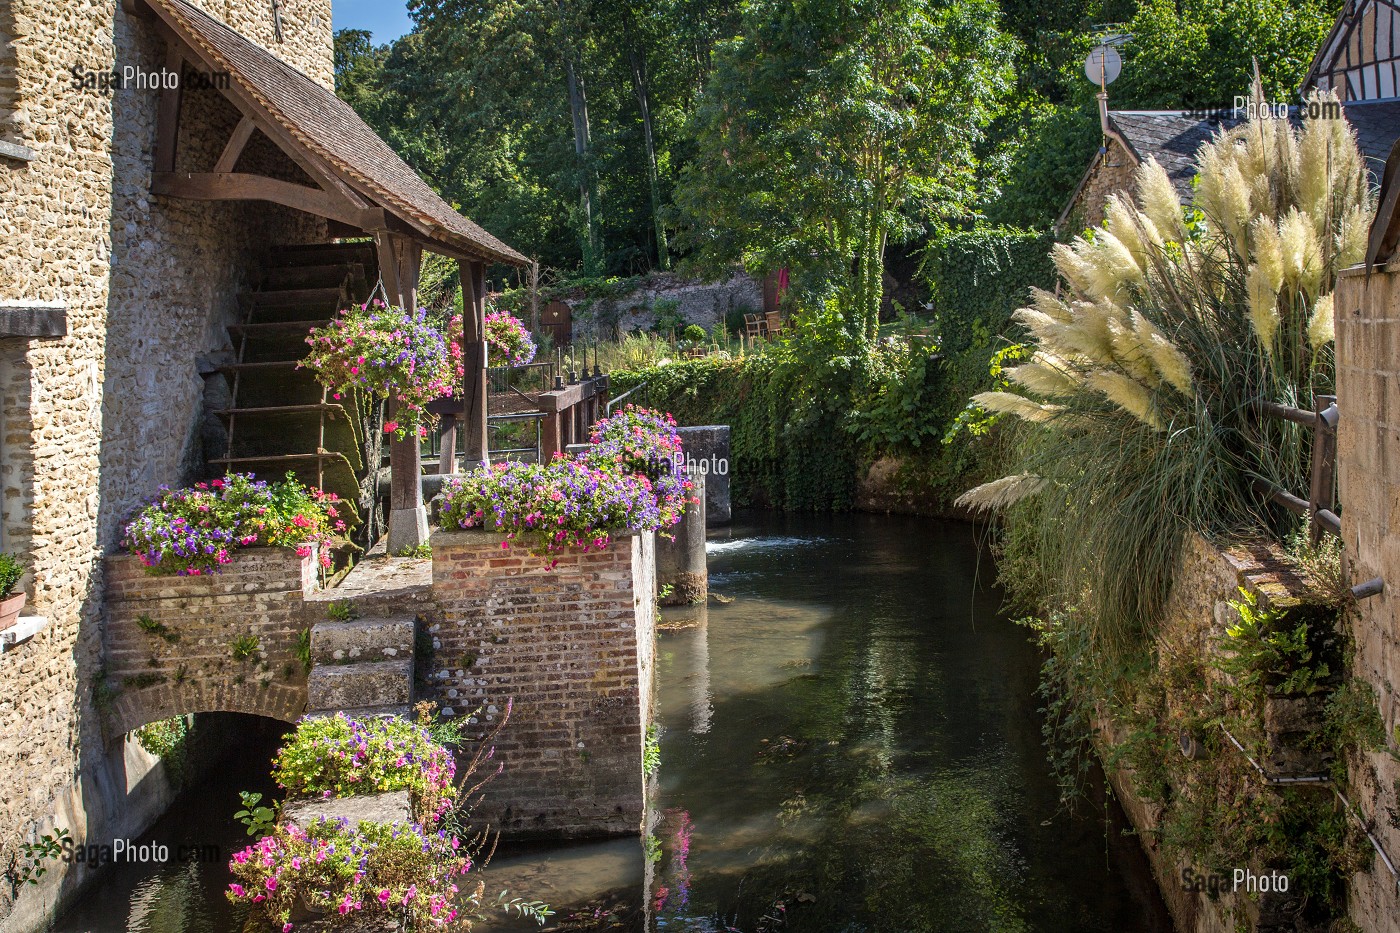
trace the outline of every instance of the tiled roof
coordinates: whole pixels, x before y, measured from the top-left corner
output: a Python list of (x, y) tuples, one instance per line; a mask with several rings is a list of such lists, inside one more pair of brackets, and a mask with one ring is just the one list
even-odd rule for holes
[(1343, 103), (1343, 111), (1356, 133), (1359, 147), (1367, 165), (1373, 184), (1379, 184), (1386, 160), (1394, 143), (1400, 136), (1400, 100), (1377, 102), (1356, 101)]
[(523, 265), (529, 260), (457, 212), (414, 172), (349, 106), (330, 91), (233, 30), (183, 0), (148, 0), (151, 6), (214, 71), (229, 71), (233, 82), (300, 145), (327, 164), (352, 187), (392, 213), (429, 232), (429, 236), (466, 253), (487, 260)]
[[(1196, 173), (1195, 156), (1200, 146), (1223, 130), (1233, 128), (1243, 122), (1242, 118), (1230, 116), (1212, 116), (1207, 119), (1182, 111), (1111, 111), (1109, 116), (1112, 127), (1127, 141), (1140, 161), (1152, 155), (1161, 164), (1184, 199), (1190, 196), (1190, 182)], [(1358, 145), (1365, 160), (1373, 184), (1378, 184), (1391, 147), (1400, 136), (1400, 100), (1378, 102), (1348, 102), (1343, 104), (1343, 112), (1356, 133)]]
[(1198, 148), (1221, 131), (1232, 128), (1244, 121), (1230, 116), (1213, 116), (1205, 119), (1178, 111), (1112, 111), (1109, 115), (1110, 123), (1130, 145), (1139, 161), (1144, 161), (1151, 155), (1160, 163), (1184, 200), (1190, 197), (1191, 182), (1196, 173), (1195, 160)]

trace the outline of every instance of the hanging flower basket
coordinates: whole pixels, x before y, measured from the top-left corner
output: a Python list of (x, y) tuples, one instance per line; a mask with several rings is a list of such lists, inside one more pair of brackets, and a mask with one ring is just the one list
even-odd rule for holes
[(357, 391), (396, 402), (393, 419), (385, 424), (385, 429), (401, 439), (413, 432), (423, 436), (427, 430), (422, 424), (427, 404), (451, 392), (449, 358), (446, 339), (428, 318), (426, 308), (411, 312), (375, 299), (360, 306), (347, 309), (326, 326), (312, 330), (306, 339), (312, 351), (298, 366), (313, 370), (318, 381), (338, 399)]

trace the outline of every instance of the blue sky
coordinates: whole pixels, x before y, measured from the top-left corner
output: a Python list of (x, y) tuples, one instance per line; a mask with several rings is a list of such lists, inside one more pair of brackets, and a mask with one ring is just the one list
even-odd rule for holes
[(410, 31), (412, 24), (407, 12), (404, 0), (332, 0), (333, 29), (352, 28), (371, 30), (375, 44), (385, 44)]

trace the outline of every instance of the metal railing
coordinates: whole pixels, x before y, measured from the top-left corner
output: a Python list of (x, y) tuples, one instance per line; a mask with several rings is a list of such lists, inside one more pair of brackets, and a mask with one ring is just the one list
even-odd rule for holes
[(1340, 417), (1336, 396), (1320, 395), (1315, 398), (1313, 412), (1267, 401), (1258, 402), (1255, 409), (1263, 415), (1313, 429), (1310, 490), (1306, 500), (1276, 486), (1267, 486), (1265, 490), (1270, 501), (1309, 519), (1311, 542), (1317, 544), (1325, 531), (1340, 535), (1341, 525), (1336, 498), (1336, 428)]

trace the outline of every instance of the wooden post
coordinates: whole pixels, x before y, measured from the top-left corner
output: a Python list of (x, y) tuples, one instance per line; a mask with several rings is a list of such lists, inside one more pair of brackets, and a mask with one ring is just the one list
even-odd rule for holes
[(489, 362), (484, 335), (484, 311), (486, 283), (485, 264), (481, 262), (459, 262), (459, 273), (463, 294), (463, 359), (464, 363), (463, 406), (464, 458), (468, 461), (488, 462), (487, 428), (488, 419), (486, 370)]
[(548, 462), (563, 449), (563, 440), (561, 436), (561, 419), (558, 412), (545, 409), (542, 421), (540, 458), (542, 462)]
[[(390, 438), (391, 483), (387, 549), (391, 555), (415, 549), (428, 542), (427, 514), (422, 499), (421, 442), (416, 430), (412, 430), (402, 439)], [(416, 308), (418, 272), (421, 261), (421, 245), (381, 230), (375, 237), (381, 278), (391, 303), (410, 309)], [(394, 420), (397, 406), (391, 400), (386, 411), (387, 420)]]
[(1336, 430), (1322, 418), (1322, 412), (1336, 402), (1335, 396), (1320, 395), (1315, 397), (1314, 412), (1316, 417), (1312, 453), (1309, 505), (1310, 511), (1310, 540), (1315, 545), (1320, 542), (1324, 528), (1318, 520), (1318, 515), (1321, 510), (1335, 511), (1334, 491), (1335, 487)]
[(439, 474), (450, 474), (456, 472), (456, 454), (457, 420), (454, 414), (443, 414), (439, 446)]

